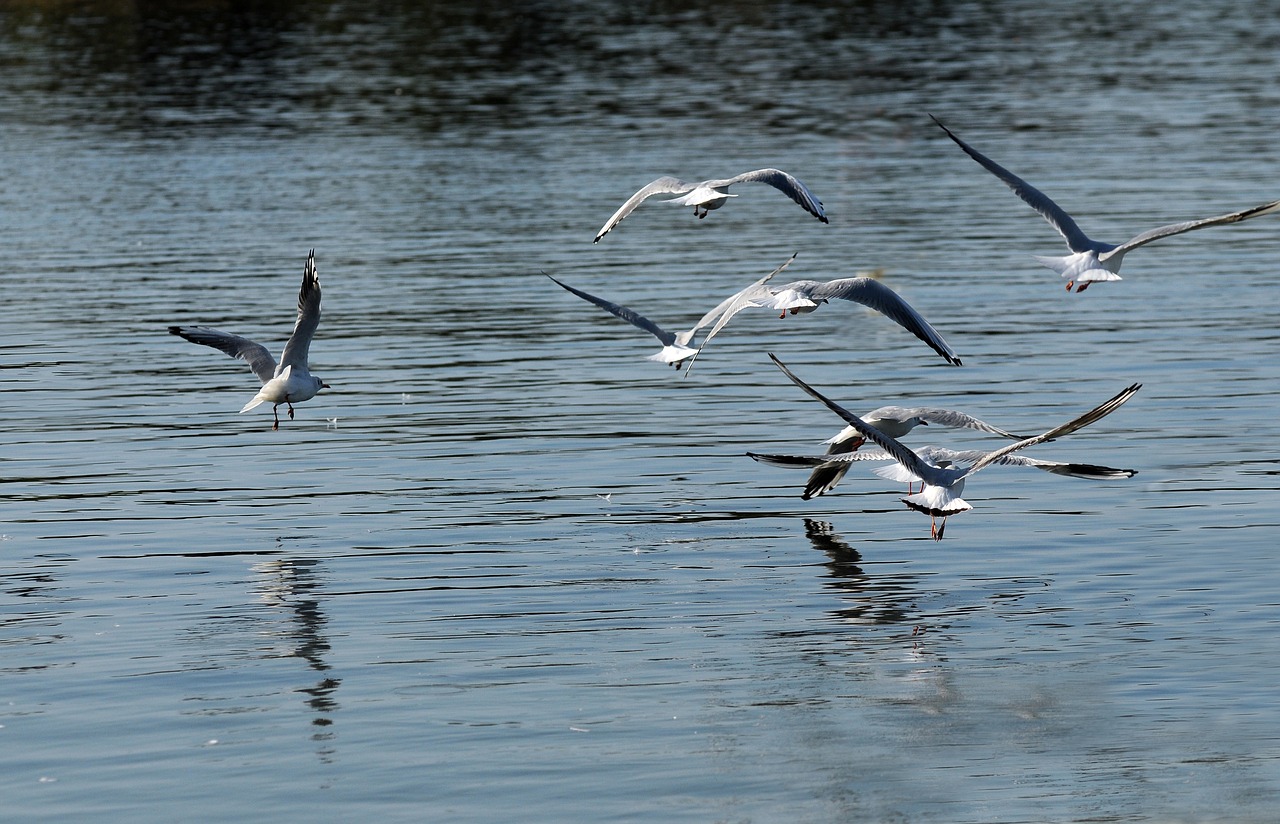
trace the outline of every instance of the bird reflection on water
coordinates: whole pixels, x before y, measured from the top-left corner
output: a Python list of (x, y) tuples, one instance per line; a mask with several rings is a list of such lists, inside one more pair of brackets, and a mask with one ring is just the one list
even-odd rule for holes
[[(314, 559), (289, 558), (265, 561), (255, 564), (252, 569), (263, 576), (255, 588), (261, 600), (268, 605), (285, 611), (293, 626), (279, 630), (278, 636), (292, 646), (279, 657), (297, 657), (305, 660), (311, 669), (324, 675), (313, 686), (299, 688), (299, 692), (309, 696), (306, 703), (317, 713), (311, 723), (317, 727), (329, 727), (333, 722), (332, 715), (339, 707), (333, 696), (342, 681), (327, 674), (331, 668), (325, 657), (331, 650), (327, 629), (328, 619), (314, 593), (321, 585), (314, 568), (321, 562)], [(327, 733), (316, 733), (315, 740), (326, 740), (331, 736)]]
[(918, 599), (917, 580), (915, 576), (899, 574), (871, 576), (863, 570), (861, 553), (837, 535), (829, 522), (805, 518), (805, 535), (817, 549), (831, 558), (825, 565), (831, 578), (822, 582), (845, 597), (847, 605), (831, 612), (843, 621), (884, 625), (911, 624), (918, 627), (921, 615), (916, 604)]

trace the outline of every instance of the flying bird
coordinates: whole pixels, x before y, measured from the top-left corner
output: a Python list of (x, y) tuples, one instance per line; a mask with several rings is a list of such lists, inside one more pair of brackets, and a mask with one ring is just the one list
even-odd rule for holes
[[(815, 470), (838, 467), (845, 471), (854, 462), (896, 461), (890, 452), (878, 449), (810, 456), (803, 455), (747, 453), (753, 460), (770, 465), (790, 467), (811, 467)], [(1138, 470), (1114, 468), (1090, 464), (1061, 462), (1016, 455), (1006, 455), (993, 462), (1000, 465), (1036, 468), (1057, 475), (1095, 480), (1110, 480), (1128, 478), (1136, 474)], [(976, 461), (988, 453), (981, 450), (958, 451), (934, 446), (925, 446), (913, 450), (922, 460), (941, 465), (944, 461), (953, 464)], [(886, 480), (913, 484), (922, 480), (897, 462), (891, 465), (875, 469), (875, 473)], [(821, 494), (833, 487), (833, 483), (816, 494)], [(805, 499), (811, 497), (806, 489)]]
[(1236, 223), (1280, 210), (1280, 200), (1219, 216), (1171, 224), (1146, 231), (1119, 245), (1092, 240), (1081, 231), (1072, 217), (1050, 198), (1022, 179), (983, 155), (958, 137), (935, 117), (930, 115), (936, 124), (967, 154), (1003, 182), (1028, 205), (1041, 215), (1063, 236), (1072, 254), (1064, 257), (1034, 257), (1039, 263), (1058, 272), (1068, 280), (1065, 288), (1082, 292), (1093, 282), (1122, 280), (1118, 274), (1124, 255), (1131, 250), (1159, 239), (1210, 226)]
[[(885, 405), (863, 416), (864, 421), (890, 437), (901, 438), (918, 426), (935, 425), (954, 428), (963, 428), (990, 433), (1013, 440), (1021, 440), (1027, 437), (1013, 434), (959, 411), (925, 407), (907, 408)], [(826, 443), (829, 447), (824, 458), (814, 462), (800, 464), (814, 467), (801, 496), (804, 501), (822, 495), (834, 488), (848, 472), (852, 461), (869, 459), (865, 457), (848, 457), (859, 449), (867, 440), (852, 426), (847, 426)], [(751, 455), (759, 461), (771, 457)]]
[(800, 280), (780, 286), (767, 285), (766, 280), (758, 281), (726, 299), (709, 316), (719, 311), (718, 318), (698, 348), (699, 353), (731, 319), (746, 308), (759, 307), (780, 311), (780, 316), (808, 314), (833, 299), (841, 299), (861, 304), (886, 316), (916, 336), (952, 365), (962, 365), (961, 360), (935, 329), (897, 293), (876, 279), (868, 277), (855, 277), (828, 281)]
[(765, 183), (781, 191), (824, 224), (829, 223), (820, 200), (798, 179), (786, 172), (771, 167), (743, 173), (731, 178), (690, 183), (671, 176), (659, 177), (636, 192), (601, 227), (593, 242), (597, 242), (650, 196), (661, 194), (677, 194), (682, 196), (663, 201), (693, 207), (695, 215), (701, 220), (712, 210), (720, 208), (729, 198), (739, 196), (728, 192), (729, 187), (737, 183), (750, 182)]
[[(548, 278), (569, 292), (603, 309), (616, 317), (655, 336), (663, 346), (662, 350), (648, 357), (649, 360), (672, 364), (678, 369), (684, 360), (693, 358), (699, 350), (689, 345), (697, 332), (718, 317), (736, 296), (730, 296), (705, 315), (690, 329), (677, 333), (668, 332), (652, 321), (630, 308), (604, 299), (568, 285), (548, 274)], [(786, 262), (755, 282), (753, 286), (765, 283), (788, 266), (795, 258), (794, 253)]]
[[(937, 541), (942, 538), (947, 517), (973, 508), (960, 496), (967, 478), (987, 466), (1000, 463), (1001, 459), (1025, 448), (1070, 434), (1114, 412), (1139, 390), (1142, 384), (1133, 384), (1101, 405), (1066, 423), (1039, 435), (1023, 439), (990, 452), (977, 453), (980, 457), (955, 461), (940, 457), (936, 460), (927, 459), (869, 424), (815, 390), (791, 372), (777, 357), (770, 353), (770, 358), (792, 382), (840, 416), (864, 437), (884, 450), (912, 476), (922, 481), (922, 491), (901, 499), (909, 508), (931, 515), (931, 536)], [(935, 521), (941, 517), (941, 526)]]
[(191, 342), (213, 347), (234, 358), (245, 360), (262, 383), (261, 389), (240, 411), (244, 413), (264, 403), (273, 403), (273, 431), (279, 428), (278, 406), (283, 403), (287, 406), (289, 418), (294, 419), (293, 404), (311, 399), (322, 389), (329, 389), (329, 385), (310, 373), (308, 363), (309, 347), (321, 317), (321, 289), (314, 261), (314, 250), (310, 250), (307, 260), (298, 299), (298, 313), (293, 332), (285, 346), (278, 365), (265, 346), (242, 337), (203, 326), (169, 326), (168, 332)]

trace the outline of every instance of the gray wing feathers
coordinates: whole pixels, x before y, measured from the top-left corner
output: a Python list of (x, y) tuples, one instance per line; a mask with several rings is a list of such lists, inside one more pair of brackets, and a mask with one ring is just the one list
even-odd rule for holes
[(906, 420), (913, 417), (918, 417), (931, 424), (953, 428), (963, 428), (990, 433), (1014, 440), (1022, 440), (1028, 436), (1013, 434), (959, 411), (934, 408), (906, 408), (889, 406), (879, 408), (868, 415), (868, 418), (892, 418), (896, 420)]
[(263, 385), (275, 376), (276, 364), (270, 352), (262, 345), (242, 337), (204, 326), (170, 326), (167, 331), (188, 341), (217, 349), (233, 358), (241, 359), (247, 362), (255, 374)]
[[(1039, 469), (1057, 475), (1095, 480), (1121, 479), (1131, 477), (1137, 474), (1137, 470), (1116, 468), (1082, 463), (1061, 462), (1018, 455), (1007, 454), (991, 462), (998, 465), (1028, 467)], [(977, 450), (956, 451), (937, 447), (926, 447), (920, 451), (932, 460), (949, 460), (955, 463), (965, 463), (981, 459), (987, 453)]]
[(321, 289), (314, 261), (314, 250), (311, 250), (305, 265), (303, 278), (298, 299), (298, 314), (293, 332), (283, 351), (280, 364), (282, 369), (287, 366), (307, 368), (310, 344), (318, 326), (321, 315)]
[(746, 172), (729, 179), (708, 181), (701, 184), (713, 188), (723, 188), (741, 182), (758, 182), (770, 185), (787, 195), (796, 203), (824, 223), (829, 223), (821, 202), (799, 179), (784, 171), (772, 168), (766, 168)]
[(1007, 185), (1011, 190), (1059, 231), (1073, 252), (1089, 251), (1094, 248), (1094, 244), (1079, 228), (1071, 216), (1046, 195), (1019, 177), (985, 156), (959, 138), (931, 114), (931, 119), (968, 155)]
[(821, 402), (855, 428), (868, 440), (881, 447), (892, 459), (897, 461), (909, 471), (928, 482), (943, 485), (947, 483), (946, 479), (938, 476), (939, 469), (928, 464), (913, 451), (892, 437), (886, 435), (808, 385), (791, 372), (775, 355), (769, 352), (769, 357), (790, 380), (812, 397)]
[(912, 307), (899, 295), (889, 287), (874, 279), (865, 277), (856, 277), (818, 283), (806, 291), (812, 300), (825, 300), (836, 298), (856, 302), (873, 309), (888, 317), (926, 343), (947, 361), (955, 365), (961, 365), (961, 360), (936, 330)]
[[(719, 331), (738, 313), (746, 308), (757, 306), (754, 302), (757, 298), (766, 297), (770, 294), (764, 284), (789, 266), (795, 259), (798, 253), (795, 253), (779, 267), (742, 290), (728, 297), (704, 316), (689, 330), (688, 335), (690, 339), (697, 330), (716, 320), (714, 325), (698, 348), (699, 353)], [(690, 370), (696, 355), (689, 365)]]
[(1214, 217), (1171, 224), (1143, 232), (1125, 243), (1106, 253), (1099, 255), (1099, 259), (1104, 261), (1116, 255), (1122, 255), (1130, 250), (1158, 239), (1202, 228), (1239, 222), (1280, 210), (1280, 200), (1232, 213)]
[(1047, 442), (1074, 432), (1099, 420), (1115, 411), (1141, 388), (1141, 384), (1135, 383), (1104, 403), (1067, 423), (1041, 434), (1013, 443), (987, 454), (978, 460), (967, 470), (966, 475), (970, 475), (1012, 453), (1036, 444)]
[(629, 198), (605, 223), (598, 232), (593, 242), (597, 242), (627, 216), (645, 200), (653, 195), (668, 193), (686, 193), (693, 190), (697, 184), (692, 184), (671, 176), (662, 176), (643, 187)]
[(798, 455), (770, 454), (747, 452), (748, 456), (759, 462), (779, 466), (807, 467), (834, 466), (847, 466), (854, 462), (872, 461), (879, 462), (895, 460), (893, 456), (881, 449), (822, 455)]
[(650, 332), (665, 346), (671, 346), (676, 340), (676, 335), (666, 331), (653, 322), (628, 307), (619, 305), (572, 287), (558, 280), (550, 275), (546, 276), (566, 290), (640, 329)]

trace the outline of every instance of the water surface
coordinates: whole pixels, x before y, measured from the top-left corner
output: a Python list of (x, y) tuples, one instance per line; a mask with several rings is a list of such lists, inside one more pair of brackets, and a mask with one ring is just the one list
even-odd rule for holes
[[(286, 1), (234, 12), (216, 4), (13, 4), (0, 14), (1, 155), (0, 572), (4, 579), (0, 729), (5, 807), (26, 820), (241, 820), (1064, 821), (1269, 820), (1280, 789), (1276, 567), (1277, 226), (1270, 218), (1150, 244), (1128, 257), (1121, 280), (1072, 296), (1029, 256), (1062, 253), (1054, 230), (942, 136), (927, 112), (1055, 198), (1092, 234), (1115, 243), (1162, 222), (1219, 214), (1276, 198), (1275, 15), (1258, 9), (1010, 3), (684, 4), (406, 4), (373, 11)], [(1139, 469), (1133, 480), (1098, 484), (1025, 471), (984, 470), (965, 491), (973, 507), (935, 544), (896, 486), (857, 469), (830, 496), (801, 502), (802, 473), (751, 463), (746, 450), (812, 451), (841, 424), (772, 369), (765, 350), (856, 411), (909, 402), (961, 408), (1013, 431), (1043, 431), (1139, 381), (1140, 395), (1109, 419), (1033, 454)], [(555, 287), (541, 272), (626, 304), (674, 330), (797, 252), (787, 277), (827, 279), (875, 270), (929, 318), (966, 361), (954, 369), (890, 322), (851, 305), (785, 319), (743, 312), (684, 377), (645, 360), (657, 343)], [(332, 386), (272, 433), (266, 412), (235, 414), (255, 389), (245, 366), (164, 333), (169, 324), (209, 324), (282, 346), (310, 247), (326, 292), (311, 365)], [(711, 178), (766, 165), (808, 181), (832, 218), (824, 227), (772, 190), (756, 186), (701, 222), (682, 209), (647, 204), (596, 246), (593, 232), (629, 193), (660, 174)], [(995, 445), (979, 436), (918, 430), (912, 444)]]

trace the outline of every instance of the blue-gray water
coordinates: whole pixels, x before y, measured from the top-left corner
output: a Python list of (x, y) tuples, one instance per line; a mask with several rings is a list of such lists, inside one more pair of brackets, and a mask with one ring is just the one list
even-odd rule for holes
[[(1063, 253), (1057, 233), (932, 126), (928, 112), (1072, 210), (1086, 232), (1114, 243), (1160, 223), (1233, 211), (1280, 197), (1276, 4), (997, 3), (627, 3), (510, 5), (482, 2), (395, 5), (12, 3), (0, 10), (0, 527), (0, 794), (7, 817), (27, 821), (1266, 821), (1280, 803), (1278, 444), (1280, 218), (1160, 241), (1129, 254), (1120, 281), (1074, 295), (1030, 256)], [(892, 485), (859, 468), (830, 496), (801, 502), (802, 473), (752, 463), (746, 450), (813, 451), (842, 424), (768, 364), (767, 349), (857, 412), (894, 402), (958, 407), (1014, 431), (1044, 431), (1140, 380), (1139, 396), (1106, 420), (1028, 455), (1139, 469), (1132, 480), (1096, 483), (996, 467), (974, 477), (940, 544)], [(954, 369), (884, 318), (846, 304), (794, 319), (744, 312), (716, 338), (687, 379), (645, 359), (657, 342), (555, 287), (541, 271), (627, 304), (675, 330), (798, 251), (784, 278), (835, 278), (875, 269), (932, 321), (966, 361)], [(305, 253), (314, 246), (325, 298), (311, 365), (332, 386), (272, 433), (268, 409), (237, 415), (256, 387), (244, 364), (166, 334), (168, 324), (212, 324), (280, 347), (289, 333)], [(686, 209), (648, 203), (596, 246), (591, 236), (627, 195), (661, 173), (700, 180), (767, 165), (790, 170), (812, 186), (832, 218), (824, 227), (770, 188), (754, 186), (701, 222)], [(995, 445), (984, 437), (918, 429), (911, 444)]]

